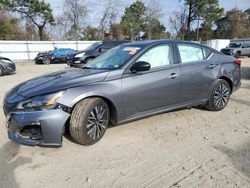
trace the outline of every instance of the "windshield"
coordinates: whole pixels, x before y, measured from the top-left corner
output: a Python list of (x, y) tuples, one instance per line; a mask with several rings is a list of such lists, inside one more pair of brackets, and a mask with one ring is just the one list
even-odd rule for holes
[(98, 42), (94, 43), (85, 49), (86, 50), (92, 50), (90, 51), (95, 50), (102, 44), (102, 43), (103, 42)]
[(113, 48), (92, 61), (84, 66), (82, 67), (84, 68), (103, 69), (109, 69), (107, 70), (117, 69), (124, 65), (125, 63), (139, 51), (141, 50), (141, 47), (134, 47), (122, 46), (118, 46), (114, 48)]
[(241, 47), (241, 43), (230, 43), (229, 48), (240, 48)]

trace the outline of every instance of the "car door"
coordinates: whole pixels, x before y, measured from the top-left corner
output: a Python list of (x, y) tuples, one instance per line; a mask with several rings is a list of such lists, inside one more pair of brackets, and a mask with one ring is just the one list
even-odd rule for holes
[(175, 63), (175, 59), (173, 51), (173, 48), (171, 44), (164, 44), (162, 45), (158, 45), (153, 47), (148, 50), (136, 60), (134, 62), (144, 61), (150, 63), (151, 67), (149, 71), (142, 72), (138, 73), (133, 73), (128, 70), (126, 70), (122, 78), (123, 94), (125, 109), (127, 116), (137, 116), (146, 112), (147, 111), (152, 111), (172, 105), (176, 104), (180, 102), (181, 76), (179, 65)]
[(246, 43), (242, 43), (242, 45), (240, 49), (242, 50), (240, 50), (241, 52), (242, 57), (243, 56), (247, 55), (247, 47)]
[(245, 56), (249, 56), (250, 54), (250, 44), (248, 43), (243, 43), (242, 46), (241, 55)]
[(203, 100), (208, 98), (208, 94), (210, 89), (218, 74), (220, 68), (220, 64), (211, 58), (212, 54), (210, 49), (199, 45), (187, 43), (177, 43), (177, 47), (179, 54), (180, 62), (180, 66), (182, 78), (182, 100), (186, 102), (194, 102)]

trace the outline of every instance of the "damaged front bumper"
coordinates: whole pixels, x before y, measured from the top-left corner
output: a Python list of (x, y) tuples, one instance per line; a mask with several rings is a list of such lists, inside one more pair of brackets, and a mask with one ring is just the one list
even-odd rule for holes
[(12, 141), (22, 144), (28, 145), (49, 146), (58, 147), (62, 145), (62, 136), (64, 131), (65, 125), (70, 115), (66, 112), (60, 109), (53, 110), (40, 111), (24, 112), (16, 112), (8, 114), (6, 124), (7, 128), (8, 136)]

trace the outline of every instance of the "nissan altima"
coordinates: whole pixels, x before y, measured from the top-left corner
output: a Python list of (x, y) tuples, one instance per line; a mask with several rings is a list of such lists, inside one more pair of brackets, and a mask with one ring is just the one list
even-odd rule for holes
[(35, 78), (20, 84), (8, 92), (4, 99), (4, 111), (7, 119), (6, 124), (9, 139), (22, 144), (45, 146), (61, 146), (64, 132), (68, 130), (74, 141), (83, 145), (90, 145), (99, 141), (103, 136), (107, 128), (114, 124), (119, 124), (179, 108), (195, 106), (203, 106), (212, 111), (219, 111), (226, 107), (231, 94), (240, 87), (241, 79), (240, 67), (241, 61), (233, 57), (225, 55), (209, 47), (189, 42), (179, 41), (158, 40), (128, 43), (120, 45), (103, 54), (89, 63), (79, 68), (72, 68)]

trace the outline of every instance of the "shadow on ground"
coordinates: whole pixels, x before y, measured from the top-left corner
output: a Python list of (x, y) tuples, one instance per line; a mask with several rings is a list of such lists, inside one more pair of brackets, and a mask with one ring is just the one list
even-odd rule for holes
[[(217, 146), (216, 148), (220, 151), (227, 155), (230, 159), (230, 160), (236, 169), (240, 172), (248, 179), (248, 180), (250, 184), (250, 140), (249, 142), (241, 146), (235, 150), (228, 148), (224, 146)], [(249, 132), (248, 134), (250, 134)]]
[(250, 67), (242, 67), (241, 70), (241, 75), (242, 79), (249, 80), (250, 80)]
[(27, 163), (31, 163), (32, 161), (32, 159), (31, 158), (23, 157), (18, 156), (18, 152), (20, 147), (20, 145), (10, 142), (9, 142), (5, 144), (0, 148), (0, 187), (10, 187), (14, 188), (19, 187), (18, 183), (15, 177), (15, 169), (18, 167), (23, 165)]
[(233, 98), (233, 96), (231, 99), (232, 101), (243, 105), (250, 106), (250, 101), (237, 98)]

